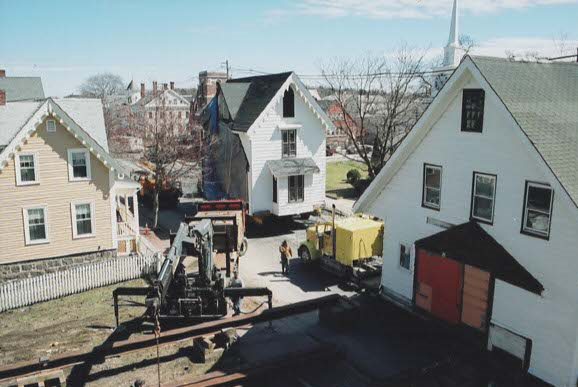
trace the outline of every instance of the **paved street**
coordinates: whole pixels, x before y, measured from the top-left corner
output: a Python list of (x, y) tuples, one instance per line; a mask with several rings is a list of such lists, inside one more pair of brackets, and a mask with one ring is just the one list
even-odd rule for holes
[[(245, 282), (245, 286), (268, 287), (274, 292), (274, 303), (277, 305), (290, 303), (318, 297), (332, 293), (353, 295), (353, 293), (340, 290), (334, 277), (318, 270), (314, 267), (308, 267), (302, 264), (297, 257), (297, 250), (300, 242), (305, 240), (305, 229), (308, 224), (314, 224), (314, 218), (307, 221), (296, 220), (283, 222), (276, 220), (265, 225), (256, 225), (250, 226), (247, 234), (249, 239), (249, 248), (247, 254), (241, 258), (241, 276)], [(193, 204), (190, 199), (183, 199), (177, 209), (165, 209), (160, 211), (159, 222), (161, 230), (156, 232), (159, 238), (155, 241), (157, 246), (168, 247), (168, 230), (176, 231), (185, 214), (193, 212)], [(294, 258), (290, 262), (289, 276), (282, 275), (278, 247), (286, 239), (293, 251)], [(141, 225), (152, 224), (152, 210), (142, 206), (140, 207)], [(349, 211), (353, 201), (336, 201), (338, 210)], [(333, 201), (327, 203), (329, 207)]]

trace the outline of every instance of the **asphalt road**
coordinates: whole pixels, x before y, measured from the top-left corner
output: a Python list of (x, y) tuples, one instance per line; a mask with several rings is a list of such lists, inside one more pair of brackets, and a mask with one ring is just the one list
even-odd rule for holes
[[(241, 258), (240, 265), (240, 274), (245, 283), (245, 287), (268, 287), (274, 292), (274, 305), (281, 305), (319, 297), (327, 294), (336, 293), (347, 295), (355, 294), (338, 288), (338, 281), (331, 275), (323, 272), (314, 267), (302, 264), (297, 255), (299, 243), (305, 239), (305, 230), (308, 224), (313, 224), (315, 220), (311, 219), (307, 221), (298, 220), (290, 221), (275, 221), (262, 225), (249, 225), (247, 232), (249, 247), (246, 255)], [(156, 233), (162, 238), (168, 238), (168, 230), (176, 231), (185, 213), (192, 213), (192, 203), (188, 200), (183, 200), (176, 209), (165, 209), (160, 211), (159, 218), (159, 225), (164, 232)], [(290, 262), (289, 275), (281, 274), (280, 255), (278, 249), (280, 245), (285, 239), (291, 247), (294, 257)], [(152, 224), (152, 211), (142, 205), (139, 210), (141, 217), (141, 224)]]

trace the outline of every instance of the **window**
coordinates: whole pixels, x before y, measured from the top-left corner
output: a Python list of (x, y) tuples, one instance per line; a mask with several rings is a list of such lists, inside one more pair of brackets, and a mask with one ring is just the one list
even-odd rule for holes
[(294, 94), (293, 90), (290, 86), (285, 92), (283, 98), (283, 117), (293, 117), (295, 116), (294, 111)]
[(411, 246), (404, 244), (400, 244), (400, 250), (399, 263), (400, 267), (404, 268), (405, 269), (410, 270), (411, 254)]
[(90, 152), (86, 149), (68, 149), (69, 173), (69, 180), (73, 181), (84, 180), (89, 180), (91, 176), (90, 161)]
[(71, 203), (73, 226), (73, 238), (79, 238), (93, 236), (94, 227), (93, 210), (93, 204), (89, 202), (83, 203)]
[(277, 178), (273, 176), (273, 201), (274, 203), (278, 203), (277, 194)]
[(25, 225), (25, 240), (27, 245), (43, 243), (48, 243), (47, 216), (47, 211), (45, 206), (41, 206), (39, 207), (23, 208), (24, 223)]
[(525, 198), (523, 218), (522, 231), (524, 233), (541, 237), (548, 238), (550, 230), (551, 219), (553, 199), (553, 189), (548, 185), (530, 182), (526, 182)]
[(46, 122), (46, 131), (49, 132), (56, 132), (56, 124), (55, 120), (51, 119), (48, 119)]
[(492, 224), (493, 222), (496, 184), (497, 176), (495, 175), (485, 174), (474, 172), (472, 192), (471, 213), (471, 218), (484, 222)]
[(185, 113), (185, 117), (188, 118), (189, 118), (189, 113), (187, 110)]
[(441, 194), (442, 167), (428, 164), (424, 164), (423, 191), (422, 206), (428, 208), (440, 210)]
[(149, 119), (152, 119), (153, 117), (153, 112), (149, 112), (148, 115)]
[(294, 176), (289, 176), (288, 181), (289, 179), (289, 203), (296, 202), (302, 202), (304, 199), (304, 175), (296, 175)]
[(478, 89), (463, 89), (462, 112), (462, 117), (461, 130), (468, 132), (482, 132), (483, 125), (484, 103), (484, 90)]
[(33, 153), (21, 153), (17, 155), (15, 162), (16, 172), (17, 185), (26, 185), (37, 184), (39, 183), (37, 165), (38, 167), (37, 154)]
[(182, 117), (182, 113), (180, 110), (178, 113), (178, 119), (181, 119)]
[(296, 130), (282, 130), (282, 157), (296, 157)]

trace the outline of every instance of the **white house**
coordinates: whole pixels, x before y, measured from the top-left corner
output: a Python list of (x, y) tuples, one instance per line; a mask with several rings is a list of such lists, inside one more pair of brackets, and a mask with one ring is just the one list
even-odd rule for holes
[(204, 165), (203, 188), (206, 198), (213, 199), (237, 197), (247, 201), (250, 215), (267, 214), (282, 216), (310, 213), (325, 201), (325, 134), (328, 127), (334, 130), (333, 125), (307, 89), (293, 72), (278, 74), (236, 79), (231, 79), (219, 86), (216, 97), (208, 104), (207, 108), (209, 118), (206, 127), (219, 140), (213, 145), (212, 158)]
[(381, 282), (384, 296), (398, 303), (476, 334), (487, 343), (488, 349), (515, 359), (531, 374), (556, 386), (576, 386), (578, 371), (578, 201), (578, 63), (524, 63), (495, 58), (466, 56), (387, 164), (353, 208), (379, 217), (385, 220), (384, 264)]

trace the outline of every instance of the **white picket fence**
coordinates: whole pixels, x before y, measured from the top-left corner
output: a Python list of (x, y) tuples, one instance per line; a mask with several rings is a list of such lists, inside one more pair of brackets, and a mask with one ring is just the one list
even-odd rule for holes
[(40, 302), (45, 301), (120, 282), (141, 277), (151, 273), (157, 273), (161, 258), (160, 253), (122, 257), (75, 267), (60, 272), (56, 272), (40, 276), (13, 281), (0, 285), (0, 312), (25, 306)]

